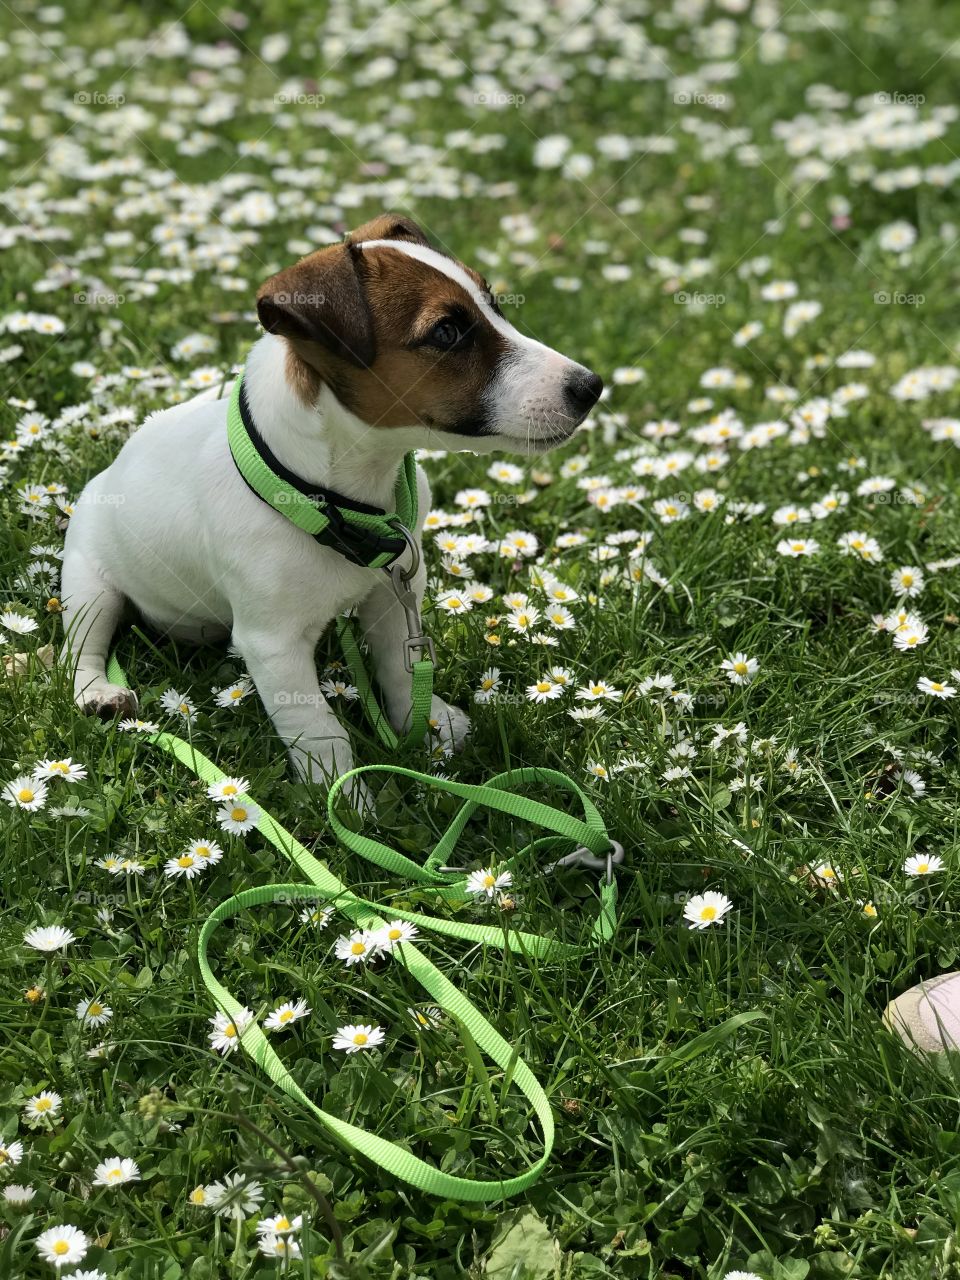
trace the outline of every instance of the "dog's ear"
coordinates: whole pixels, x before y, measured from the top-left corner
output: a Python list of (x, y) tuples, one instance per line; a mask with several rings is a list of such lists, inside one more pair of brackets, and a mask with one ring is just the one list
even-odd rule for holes
[(373, 322), (360, 273), (361, 251), (349, 243), (315, 252), (274, 276), (260, 287), (257, 297), (257, 310), (260, 323), (267, 332), (292, 339), (319, 343), (335, 354), (361, 367), (369, 367), (375, 356)]
[(358, 244), (364, 241), (379, 240), (399, 240), (429, 246), (429, 241), (417, 224), (403, 214), (385, 213), (349, 233), (345, 238), (347, 244)]

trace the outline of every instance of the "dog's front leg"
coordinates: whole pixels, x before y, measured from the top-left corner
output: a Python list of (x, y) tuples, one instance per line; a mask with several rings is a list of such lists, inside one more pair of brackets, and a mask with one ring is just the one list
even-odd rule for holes
[[(243, 659), (275, 728), (287, 747), (294, 769), (300, 778), (326, 787), (355, 766), (348, 736), (330, 709), (319, 687), (315, 662), (315, 641), (301, 632), (291, 635), (273, 630), (234, 624), (233, 640)], [(353, 780), (343, 789), (348, 800), (360, 813), (372, 809), (371, 797), (361, 780)]]
[[(412, 678), (404, 664), (404, 643), (408, 637), (406, 614), (395, 593), (388, 574), (378, 573), (379, 580), (358, 607), (358, 620), (369, 645), (375, 672), (390, 723), (399, 734), (409, 728), (412, 712)], [(465, 712), (434, 695), (431, 706), (430, 724), (438, 733), (445, 749), (456, 750), (462, 746), (470, 728), (470, 721)], [(418, 609), (422, 608), (426, 577), (423, 564), (410, 585), (416, 597)]]

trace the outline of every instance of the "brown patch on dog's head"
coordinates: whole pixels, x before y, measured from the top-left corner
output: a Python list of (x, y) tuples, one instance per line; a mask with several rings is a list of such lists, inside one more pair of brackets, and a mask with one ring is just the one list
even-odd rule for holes
[(595, 404), (603, 383), (588, 369), (522, 334), (505, 320), (481, 275), (431, 245), (419, 227), (404, 215), (384, 214), (347, 235), (343, 244), (319, 250), (268, 280), (257, 293), (258, 314), (264, 329), (287, 340), (287, 377), (306, 406), (315, 406), (325, 386), (349, 412), (374, 428), (417, 427), (471, 437), (496, 437), (522, 452), (540, 452), (567, 438)]
[[(434, 267), (382, 242), (392, 240), (428, 246), (427, 238), (410, 219), (385, 214), (348, 235), (344, 244), (316, 251), (267, 281), (257, 293), (258, 314), (264, 329), (287, 339), (292, 352), (287, 363), (288, 376), (304, 399), (315, 398), (321, 384), (328, 385), (342, 405), (368, 424), (385, 428), (417, 425), (469, 435), (481, 433), (486, 422), (482, 401), (507, 345), (465, 287)], [(489, 290), (477, 272), (467, 274), (489, 298)]]

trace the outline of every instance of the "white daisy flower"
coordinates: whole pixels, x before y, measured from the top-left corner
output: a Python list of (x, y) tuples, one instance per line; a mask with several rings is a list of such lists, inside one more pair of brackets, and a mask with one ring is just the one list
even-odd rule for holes
[(65, 1266), (71, 1266), (82, 1261), (90, 1246), (90, 1241), (83, 1231), (70, 1224), (61, 1224), (47, 1229), (38, 1236), (35, 1242), (36, 1247), (43, 1261), (55, 1266), (58, 1271)]
[(196, 715), (196, 707), (192, 700), (171, 687), (165, 691), (160, 699), (162, 707), (169, 713), (176, 715), (188, 722), (192, 721)]
[(47, 787), (45, 783), (34, 778), (29, 775), (22, 775), (15, 778), (4, 786), (3, 791), (4, 798), (11, 807), (18, 808), (29, 811), (37, 811), (44, 807), (47, 797)]
[(232, 1017), (218, 1011), (209, 1021), (214, 1030), (207, 1034), (211, 1049), (225, 1056), (236, 1048), (240, 1041), (240, 1035), (254, 1017), (252, 1011), (245, 1007)]
[(944, 866), (943, 860), (938, 855), (913, 855), (906, 859), (903, 866), (903, 870), (906, 875), (912, 877), (926, 876), (942, 870)]
[(366, 930), (356, 930), (349, 935), (343, 935), (337, 938), (335, 945), (335, 955), (337, 959), (343, 960), (348, 967), (368, 961), (377, 954), (376, 934)]
[(754, 658), (748, 657), (745, 653), (737, 652), (721, 662), (720, 667), (732, 684), (737, 685), (747, 685), (753, 681), (759, 669), (759, 662)]
[[(301, 1018), (308, 1016), (311, 1011), (304, 999), (301, 998), (294, 1002), (287, 1002), (279, 1006), (270, 1013), (264, 1022), (265, 1029), (271, 1031), (279, 1031), (285, 1029)], [(258, 1229), (263, 1228), (261, 1223)]]
[(51, 759), (40, 762), (34, 769), (34, 778), (40, 780), (52, 778), (60, 778), (67, 782), (74, 783), (88, 777), (86, 768), (73, 762), (71, 757), (61, 760), (55, 760)]
[(217, 816), (220, 827), (231, 834), (244, 834), (256, 826), (260, 818), (260, 811), (254, 804), (238, 801), (226, 804), (218, 810)]
[(727, 896), (716, 891), (707, 891), (702, 894), (695, 895), (688, 899), (684, 907), (683, 916), (691, 929), (703, 930), (714, 924), (720, 923), (725, 915), (732, 909), (732, 902)]
[(62, 1096), (53, 1091), (45, 1090), (30, 1098), (24, 1107), (26, 1114), (32, 1118), (54, 1119), (60, 1113), (62, 1106)]
[(383, 953), (391, 952), (396, 946), (416, 939), (418, 935), (417, 927), (409, 922), (398, 920), (386, 924), (383, 928), (373, 931), (373, 942), (377, 951)]
[(380, 1026), (347, 1024), (338, 1028), (333, 1040), (333, 1048), (351, 1054), (364, 1050), (379, 1047), (384, 1042), (385, 1034)]
[(466, 885), (466, 892), (478, 896), (485, 896), (491, 900), (499, 890), (509, 887), (512, 883), (512, 872), (504, 871), (498, 874), (489, 868), (481, 868), (470, 873)]
[(76, 1018), (85, 1026), (98, 1026), (109, 1022), (113, 1015), (112, 1009), (97, 999), (92, 999), (88, 1001), (81, 1001), (76, 1008)]
[(242, 777), (226, 777), (207, 787), (206, 794), (210, 799), (228, 802), (242, 795), (246, 794), (249, 784), (247, 779)]
[(75, 937), (70, 930), (58, 925), (52, 926), (38, 926), (28, 931), (24, 936), (24, 942), (29, 946), (39, 951), (50, 952), (66, 947), (75, 941)]
[(140, 1171), (136, 1162), (132, 1159), (115, 1156), (98, 1164), (94, 1172), (93, 1185), (98, 1186), (113, 1187), (129, 1182), (140, 1180)]

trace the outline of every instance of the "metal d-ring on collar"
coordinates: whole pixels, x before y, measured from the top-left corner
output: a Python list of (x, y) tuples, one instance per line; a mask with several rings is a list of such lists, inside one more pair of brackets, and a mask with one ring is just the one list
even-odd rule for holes
[(421, 560), (419, 545), (409, 529), (398, 520), (392, 523), (411, 551), (411, 563), (408, 571), (402, 568), (399, 557), (383, 570), (388, 576), (397, 599), (404, 611), (406, 618), (408, 636), (403, 645), (405, 671), (412, 673), (416, 654), (419, 661), (425, 657), (432, 663), (437, 662), (432, 638), (424, 633), (418, 600), (411, 584), (419, 571)]

